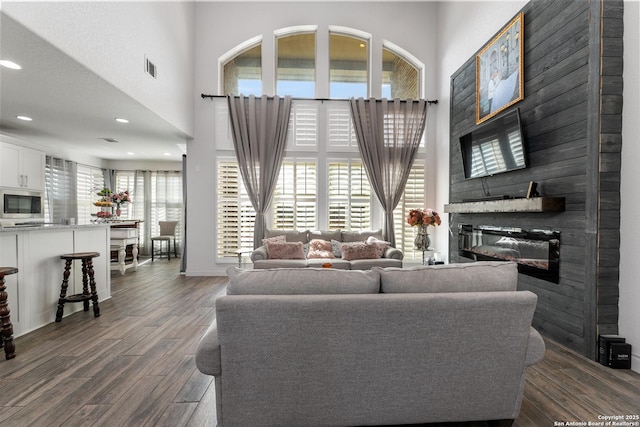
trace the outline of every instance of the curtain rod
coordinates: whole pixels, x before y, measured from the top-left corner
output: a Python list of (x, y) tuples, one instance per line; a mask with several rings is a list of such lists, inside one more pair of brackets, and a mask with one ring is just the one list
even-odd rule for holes
[[(340, 99), (320, 98), (292, 98), (292, 100), (314, 100), (323, 102), (326, 101), (349, 101), (349, 99)], [(212, 98), (210, 99), (219, 98), (225, 98), (228, 96), (224, 95), (213, 95), (201, 93), (201, 98)], [(426, 100), (426, 102), (430, 105), (435, 105), (439, 104), (437, 99), (435, 100)]]

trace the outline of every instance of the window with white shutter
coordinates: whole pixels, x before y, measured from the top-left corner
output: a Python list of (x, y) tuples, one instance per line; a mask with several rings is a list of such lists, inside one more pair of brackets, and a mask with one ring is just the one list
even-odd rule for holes
[(296, 101), (292, 103), (286, 144), (287, 150), (310, 150), (317, 151), (318, 143), (318, 132), (319, 104), (315, 102)]
[(403, 251), (405, 260), (421, 260), (422, 252), (414, 250), (414, 241), (417, 228), (408, 224), (406, 220), (409, 210), (414, 209), (421, 209), (425, 208), (425, 167), (424, 160), (416, 159), (413, 165), (402, 197), (398, 205), (394, 211), (394, 229), (397, 248)]
[(300, 161), (285, 159), (282, 164), (272, 203), (273, 211), (273, 229), (295, 229), (299, 230), (310, 229), (317, 229), (317, 214), (316, 210), (317, 204), (317, 177), (315, 161)]
[(136, 193), (135, 178), (135, 171), (122, 171), (118, 170), (116, 173), (116, 180), (114, 192), (129, 191), (132, 202), (121, 205), (121, 219), (140, 219), (144, 218), (144, 200), (142, 200), (144, 193), (140, 194), (140, 198)]
[(78, 212), (77, 223), (84, 224), (90, 223), (91, 219), (96, 219), (91, 216), (101, 210), (93, 204), (100, 198), (96, 194), (104, 188), (104, 173), (103, 169), (85, 165), (78, 164), (76, 177), (77, 195), (77, 208)]
[(253, 233), (255, 218), (255, 212), (246, 192), (237, 164), (236, 160), (227, 159), (218, 161), (217, 181), (218, 207), (217, 206), (218, 224), (217, 252), (219, 257), (237, 257), (235, 251), (241, 249), (253, 249)]
[(339, 161), (331, 160), (328, 165), (328, 184), (327, 188), (328, 206), (328, 229), (366, 230), (371, 228), (371, 188), (363, 165), (360, 160), (343, 160)]

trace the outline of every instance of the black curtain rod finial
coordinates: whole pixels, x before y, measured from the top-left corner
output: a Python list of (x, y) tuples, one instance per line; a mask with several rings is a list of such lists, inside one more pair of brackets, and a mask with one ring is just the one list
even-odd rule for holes
[(430, 105), (435, 105), (433, 104), (437, 105), (438, 104), (438, 100), (437, 99), (435, 100), (427, 100), (427, 103)]

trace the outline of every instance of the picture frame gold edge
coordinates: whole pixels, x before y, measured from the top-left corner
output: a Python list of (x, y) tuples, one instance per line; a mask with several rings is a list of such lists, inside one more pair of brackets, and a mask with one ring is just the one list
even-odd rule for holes
[[(476, 80), (475, 84), (476, 106), (476, 125), (480, 124), (490, 119), (520, 101), (524, 99), (524, 16), (524, 12), (520, 11), (505, 25), (501, 28), (502, 29), (475, 54), (475, 63), (476, 67), (475, 74)], [(520, 62), (519, 66), (520, 76), (518, 85), (520, 95), (515, 99), (504, 105), (500, 109), (481, 118), (480, 115), (480, 98), (479, 94), (480, 74), (480, 58), (499, 38), (503, 36), (505, 32), (509, 30), (517, 21), (520, 21), (520, 35), (519, 52)]]

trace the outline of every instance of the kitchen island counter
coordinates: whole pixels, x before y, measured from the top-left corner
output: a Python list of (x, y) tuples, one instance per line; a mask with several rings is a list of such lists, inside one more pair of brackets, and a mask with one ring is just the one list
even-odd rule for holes
[[(0, 266), (18, 267), (19, 272), (6, 278), (7, 289), (11, 320), (14, 330), (14, 336), (18, 337), (54, 321), (63, 275), (64, 262), (59, 257), (64, 254), (78, 252), (99, 252), (101, 256), (92, 260), (99, 299), (103, 301), (110, 298), (110, 228), (108, 223), (92, 223), (80, 225), (47, 224), (37, 225), (5, 227), (0, 227)], [(68, 294), (82, 293), (81, 267), (79, 263), (73, 267), (73, 274), (69, 280)], [(65, 308), (65, 316), (82, 309), (82, 304), (68, 304)], [(92, 312), (87, 312), (90, 317), (94, 320)], [(108, 313), (103, 313), (103, 317), (108, 317)], [(95, 320), (99, 322), (102, 317)]]

